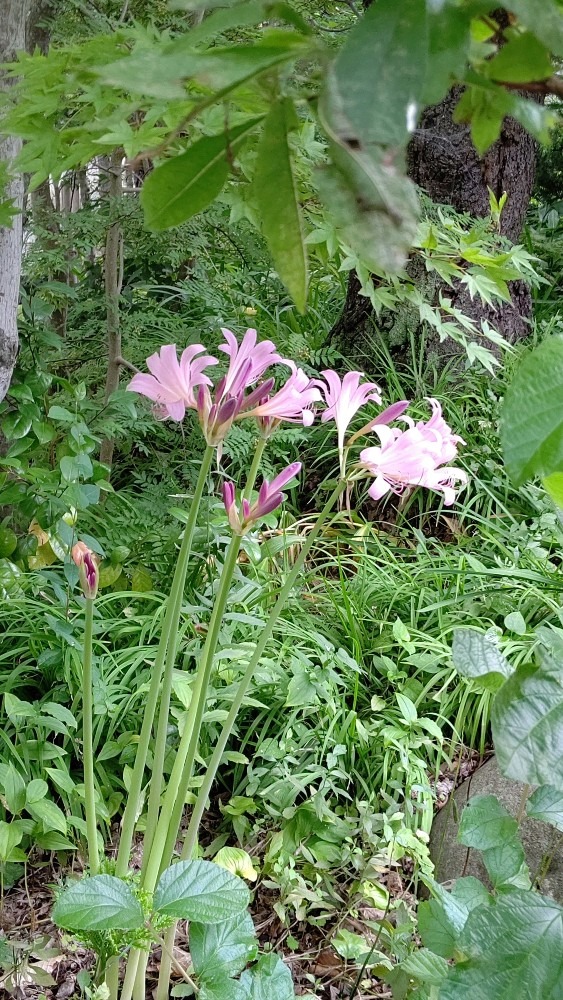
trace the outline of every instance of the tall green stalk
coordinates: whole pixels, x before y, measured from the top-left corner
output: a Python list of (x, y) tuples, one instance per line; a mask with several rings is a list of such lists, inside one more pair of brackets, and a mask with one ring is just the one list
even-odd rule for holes
[[(260, 637), (241, 681), (211, 758), (203, 778), (191, 816), (181, 856), (183, 861), (191, 858), (197, 843), (199, 827), (209, 795), (237, 716), (252, 679), (255, 670), (263, 654), (287, 600), (303, 568), (306, 559), (324, 524), (345, 487), (345, 483), (339, 483), (329, 498), (306, 539), (297, 558), (280, 591), (275, 604), (261, 632)], [(165, 937), (165, 947), (162, 953), (156, 1000), (167, 1000), (171, 967), (170, 956), (173, 952), (176, 929), (176, 922), (167, 931)]]
[[(147, 865), (144, 869), (143, 886), (150, 891), (154, 890), (159, 873), (170, 863), (192, 774), (199, 741), (207, 694), (217, 643), (242, 540), (239, 536), (233, 536), (228, 548), (220, 579), (206, 639), (199, 664), (184, 729), (168, 784), (153, 841), (153, 845)], [(257, 444), (243, 495), (248, 498), (253, 489), (266, 442), (261, 438)]]
[(205, 708), (206, 696), (223, 615), (225, 610), (241, 543), (241, 537), (233, 536), (226, 555), (207, 635), (194, 684), (187, 716), (171, 774), (168, 781), (148, 863), (142, 883), (144, 888), (150, 892), (154, 891), (160, 872), (169, 862), (177, 836), (191, 775), (202, 720)]
[[(143, 841), (142, 872), (146, 869), (158, 819), (163, 780), (163, 773), (169, 720), (170, 702), (174, 667), (176, 659), (179, 635), (176, 628), (170, 635), (167, 648), (160, 696), (160, 700), (152, 770), (151, 775), (146, 825)], [(179, 623), (183, 593), (183, 589), (178, 588), (175, 598), (172, 619)]]
[[(203, 458), (177, 562), (153, 669), (126, 806), (124, 813), (116, 866), (116, 875), (121, 878), (127, 873), (137, 814), (138, 805), (155, 714), (161, 688), (163, 670), (170, 637), (177, 633), (183, 592), (199, 507), (211, 465), (214, 449), (207, 446)], [(155, 747), (155, 765), (153, 769), (153, 779), (159, 787), (159, 798), (162, 779), (162, 764), (164, 759), (165, 743), (161, 733), (161, 743)], [(173, 664), (166, 664), (171, 672)]]
[(94, 772), (93, 741), (93, 703), (92, 648), (93, 618), (94, 600), (87, 598), (85, 604), (85, 624), (84, 633), (82, 690), (83, 708), (83, 755), (86, 823), (89, 869), (91, 875), (96, 875), (99, 869), (99, 860), (97, 836), (96, 803)]
[[(148, 856), (144, 853), (141, 881), (144, 888), (154, 891), (160, 872), (170, 863), (178, 833), (186, 796), (191, 779), (200, 736), (201, 728), (216, 647), (242, 540), (235, 536), (231, 541), (226, 556), (204, 646), (198, 668), (183, 732), (158, 819), (151, 835)], [(126, 976), (122, 993), (122, 1000), (130, 1000), (131, 995), (138, 1000), (142, 997), (148, 954), (144, 954), (138, 949), (134, 949), (128, 959)], [(266, 442), (263, 438), (258, 440), (243, 496), (248, 499), (252, 493)]]

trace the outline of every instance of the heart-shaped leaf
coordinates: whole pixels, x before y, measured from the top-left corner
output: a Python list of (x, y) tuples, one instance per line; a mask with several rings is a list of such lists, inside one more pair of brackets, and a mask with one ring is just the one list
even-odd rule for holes
[(563, 338), (555, 336), (546, 340), (522, 361), (505, 396), (501, 414), (501, 436), (506, 466), (510, 476), (517, 486), (535, 475), (547, 477), (563, 468)]
[(472, 629), (455, 629), (452, 647), (452, 659), (455, 667), (465, 678), (476, 679), (499, 686), (506, 677), (510, 676), (513, 671), (509, 663), (494, 643), (489, 640), (484, 634)]
[(563, 950), (563, 909), (552, 901), (536, 893), (514, 889), (500, 895), (494, 905), (473, 910), (469, 915), (458, 942), (458, 950), (468, 957), (449, 970), (447, 979), (440, 989), (440, 1000), (490, 1000), (504, 998), (524, 998), (528, 1000), (558, 1000), (563, 990), (563, 969), (561, 961)]
[(502, 772), (517, 781), (534, 785), (550, 784), (563, 790), (563, 744), (560, 736), (563, 731), (563, 689), (560, 664), (546, 655), (539, 667), (529, 664), (521, 665), (499, 690), (493, 703), (491, 718), (494, 742), (498, 762)]
[(526, 812), (529, 817), (549, 823), (557, 829), (563, 832), (563, 792), (560, 790), (550, 785), (543, 785), (536, 789), (528, 799), (526, 805)]
[(193, 920), (203, 924), (212, 924), (227, 920), (243, 912), (248, 905), (250, 897), (249, 890), (242, 880), (211, 862), (199, 861), (181, 861), (165, 870), (161, 876), (155, 892), (154, 905), (159, 912), (178, 918)]
[(52, 915), (53, 922), (58, 926), (75, 931), (112, 930), (110, 929), (130, 930), (142, 927), (144, 922), (144, 915), (140, 904), (127, 884), (120, 879), (109, 875), (97, 875), (78, 880), (64, 890), (57, 899)]

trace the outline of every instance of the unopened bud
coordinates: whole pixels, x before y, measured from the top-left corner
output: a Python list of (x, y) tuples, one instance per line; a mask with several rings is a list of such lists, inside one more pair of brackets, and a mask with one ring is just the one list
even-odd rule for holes
[(92, 600), (96, 597), (98, 589), (99, 579), (99, 571), (96, 559), (93, 553), (85, 543), (79, 541), (73, 547), (71, 551), (72, 558), (79, 570), (79, 578), (83, 593), (87, 599)]

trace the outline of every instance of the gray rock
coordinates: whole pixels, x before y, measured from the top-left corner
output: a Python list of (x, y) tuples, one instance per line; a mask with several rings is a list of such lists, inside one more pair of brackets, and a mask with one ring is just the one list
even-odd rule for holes
[[(493, 757), (473, 773), (471, 777), (461, 784), (435, 818), (430, 837), (430, 853), (436, 868), (437, 882), (446, 883), (467, 875), (475, 876), (487, 884), (488, 878), (479, 852), (461, 845), (457, 840), (458, 826), (462, 810), (470, 797), (477, 795), (495, 795), (513, 816), (517, 817), (520, 811), (524, 786), (502, 775)], [(563, 835), (548, 824), (524, 817), (520, 826), (520, 834), (532, 880), (543, 894), (563, 904)]]

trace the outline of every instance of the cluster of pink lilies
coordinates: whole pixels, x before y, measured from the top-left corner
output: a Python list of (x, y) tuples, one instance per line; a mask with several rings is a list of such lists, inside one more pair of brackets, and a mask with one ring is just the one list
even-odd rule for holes
[[(376, 384), (362, 381), (363, 373), (350, 371), (342, 378), (333, 370), (322, 371), (322, 378), (311, 378), (292, 361), (282, 358), (271, 340), (258, 342), (256, 330), (248, 329), (240, 343), (230, 330), (222, 329), (225, 341), (218, 349), (229, 357), (228, 371), (214, 385), (206, 371), (220, 362), (200, 344), (186, 347), (178, 361), (176, 345), (166, 345), (146, 360), (150, 374), (137, 373), (127, 388), (153, 400), (155, 414), (162, 419), (183, 420), (187, 409), (195, 411), (207, 444), (219, 449), (234, 422), (246, 419), (254, 419), (263, 438), (268, 438), (282, 421), (298, 422), (308, 426), (314, 422), (318, 404), (325, 404), (320, 416), (323, 422), (334, 420), (337, 428), (341, 475), (346, 476), (346, 455), (348, 447), (361, 436), (374, 432), (379, 442), (363, 449), (348, 478), (374, 477), (368, 493), (376, 500), (391, 491), (400, 494), (407, 486), (423, 486), (442, 494), (446, 506), (454, 502), (457, 490), (468, 481), (465, 472), (452, 466), (462, 439), (453, 433), (443, 417), (439, 401), (429, 398), (432, 414), (429, 420), (416, 422), (404, 413), (409, 401), (394, 403), (371, 420), (346, 442), (346, 432), (356, 413), (369, 401), (381, 405), (381, 392)], [(301, 463), (295, 461), (270, 482), (264, 480), (253, 505), (246, 498), (237, 507), (235, 485), (229, 482), (224, 483), (223, 498), (232, 531), (241, 535), (267, 514), (277, 508), (284, 498), (283, 489), (300, 471)], [(276, 378), (267, 371), (275, 365), (289, 368), (289, 376), (276, 388)], [(390, 426), (398, 419), (404, 426)]]

